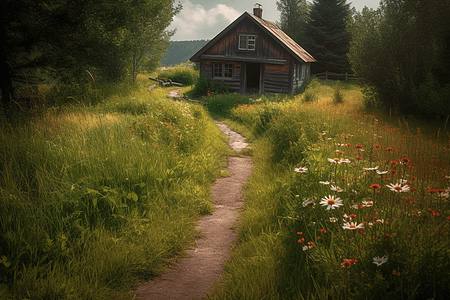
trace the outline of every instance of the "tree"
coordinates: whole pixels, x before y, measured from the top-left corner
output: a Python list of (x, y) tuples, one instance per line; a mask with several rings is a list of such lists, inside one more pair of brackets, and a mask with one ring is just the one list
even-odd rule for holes
[(2, 102), (5, 110), (13, 98), (18, 98), (18, 86), (23, 82), (28, 83), (36, 74), (36, 70), (44, 70), (55, 79), (68, 82), (79, 81), (86, 77), (86, 69), (97, 78), (112, 81), (119, 81), (130, 75), (135, 78), (137, 70), (145, 57), (156, 44), (163, 45), (161, 41), (167, 39), (170, 33), (165, 32), (175, 14), (180, 11), (181, 5), (175, 5), (175, 0), (88, 0), (84, 1), (64, 0), (2, 0), (0, 6), (2, 13), (0, 17), (0, 54)]
[(394, 108), (405, 114), (410, 114), (433, 118), (438, 117), (444, 117), (450, 112), (448, 100), (450, 96), (449, 68), (450, 60), (448, 52), (450, 48), (450, 22), (447, 16), (450, 12), (450, 0), (433, 0), (429, 1), (411, 0), (385, 0), (380, 3), (380, 8), (375, 11), (364, 8), (362, 12), (355, 15), (348, 27), (351, 38), (349, 57), (353, 69), (367, 89), (373, 92), (384, 106)]
[(346, 24), (351, 15), (350, 4), (346, 4), (346, 0), (314, 0), (311, 8), (309, 14), (310, 21), (306, 29), (306, 39), (304, 45), (307, 50), (312, 54), (317, 61), (314, 65), (315, 72), (322, 72), (326, 71), (342, 73), (349, 71), (350, 67), (348, 62), (347, 55), (349, 44), (349, 36), (346, 30)]
[(306, 0), (281, 0), (277, 2), (277, 10), (280, 11), (280, 23), (278, 24), (281, 30), (284, 32), (301, 46), (305, 38), (305, 32), (309, 17), (308, 14), (309, 5), (307, 4)]

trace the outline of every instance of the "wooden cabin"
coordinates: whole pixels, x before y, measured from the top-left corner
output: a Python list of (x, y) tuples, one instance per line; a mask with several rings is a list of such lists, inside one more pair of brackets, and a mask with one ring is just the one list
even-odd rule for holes
[(300, 86), (305, 78), (310, 76), (311, 64), (315, 59), (273, 23), (262, 19), (262, 8), (254, 8), (254, 14), (244, 13), (221, 32), (190, 58), (192, 62), (199, 63), (200, 72), (213, 80), (228, 85), (231, 92), (237, 92), (241, 94), (252, 93), (293, 93), (296, 87)]

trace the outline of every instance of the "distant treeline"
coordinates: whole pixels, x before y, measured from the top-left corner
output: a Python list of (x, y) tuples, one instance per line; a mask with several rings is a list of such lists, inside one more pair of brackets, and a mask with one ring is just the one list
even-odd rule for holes
[(192, 41), (172, 41), (170, 45), (167, 50), (168, 51), (161, 60), (161, 64), (165, 66), (176, 65), (180, 64), (189, 60), (189, 58), (205, 45), (209, 40), (194, 40)]

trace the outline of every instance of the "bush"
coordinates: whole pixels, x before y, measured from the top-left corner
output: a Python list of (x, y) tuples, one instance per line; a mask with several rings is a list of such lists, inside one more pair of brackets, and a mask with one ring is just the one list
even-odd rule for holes
[(225, 94), (223, 95), (215, 95), (208, 97), (202, 100), (208, 103), (208, 109), (210, 113), (224, 117), (228, 117), (231, 110), (235, 107), (240, 104), (249, 104), (250, 100), (248, 96), (244, 96), (237, 94)]
[(448, 102), (448, 99), (450, 99), (450, 84), (448, 84), (444, 87), (442, 87), (433, 75), (434, 74), (429, 73), (426, 78), (424, 83), (421, 84), (420, 87), (415, 90), (414, 98), (415, 106), (417, 106), (418, 114), (426, 118), (431, 119), (438, 118), (443, 119), (450, 115), (450, 110)]
[(192, 67), (186, 66), (188, 65), (181, 64), (180, 66), (173, 68), (169, 68), (165, 70), (160, 72), (157, 78), (160, 79), (166, 78), (169, 79), (174, 82), (181, 83), (184, 85), (191, 85), (195, 83), (198, 77), (198, 71), (197, 71)]
[(318, 99), (317, 93), (314, 92), (310, 90), (308, 90), (303, 93), (303, 97), (302, 98), (303, 102), (316, 102)]
[(202, 74), (197, 78), (195, 85), (195, 87), (190, 91), (184, 94), (189, 97), (192, 98), (198, 98), (209, 95), (208, 94), (208, 92), (217, 94), (226, 93), (230, 90), (228, 86), (212, 80), (206, 76)]
[(341, 104), (343, 102), (344, 98), (342, 92), (342, 87), (338, 85), (335, 85), (333, 88), (334, 92), (333, 93), (333, 103), (336, 104)]

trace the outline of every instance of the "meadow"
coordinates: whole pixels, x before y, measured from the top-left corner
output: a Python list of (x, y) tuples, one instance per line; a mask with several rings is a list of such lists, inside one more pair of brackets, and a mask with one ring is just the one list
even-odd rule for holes
[(136, 84), (101, 87), (94, 84), (87, 90), (65, 87), (41, 87), (48, 106), (33, 109), (15, 117), (12, 122), (2, 118), (0, 133), (0, 299), (133, 299), (131, 289), (140, 283), (159, 275), (184, 255), (184, 250), (199, 235), (195, 230), (196, 219), (214, 209), (210, 200), (210, 188), (226, 163), (226, 156), (230, 154), (226, 139), (202, 106), (165, 98), (168, 89), (157, 88), (150, 90), (148, 76), (140, 75)]
[(400, 116), (394, 112), (365, 108), (361, 89), (354, 84), (313, 80), (309, 88), (300, 96), (273, 101), (268, 96), (247, 98), (231, 109), (226, 122), (246, 135), (253, 142), (249, 152), (253, 155), (254, 171), (246, 186), (245, 204), (238, 229), (238, 243), (225, 267), (226, 274), (210, 295), (209, 299), (445, 299), (450, 291), (450, 198), (450, 137), (446, 122), (432, 124)]

